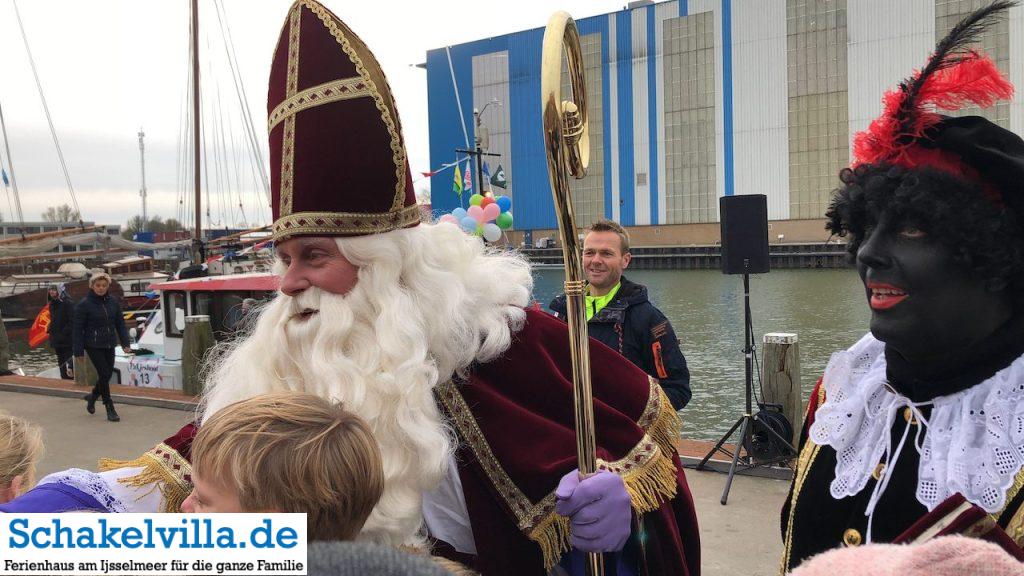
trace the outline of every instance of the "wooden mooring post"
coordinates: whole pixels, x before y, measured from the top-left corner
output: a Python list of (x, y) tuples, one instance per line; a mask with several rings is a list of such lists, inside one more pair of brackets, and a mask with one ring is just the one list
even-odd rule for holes
[(782, 405), (783, 413), (793, 428), (792, 446), (796, 447), (799, 441), (799, 434), (802, 426), (803, 408), (803, 395), (801, 387), (800, 358), (797, 333), (768, 333), (763, 336), (763, 349), (762, 384), (765, 403)]
[(184, 394), (196, 396), (202, 392), (202, 384), (200, 380), (201, 363), (205, 355), (215, 342), (209, 315), (194, 315), (185, 317), (185, 326), (182, 355), (183, 389)]

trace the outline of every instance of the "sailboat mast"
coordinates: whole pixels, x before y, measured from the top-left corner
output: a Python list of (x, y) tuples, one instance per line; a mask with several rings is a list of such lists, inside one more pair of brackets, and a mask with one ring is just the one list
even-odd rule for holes
[(147, 206), (146, 197), (147, 195), (145, 179), (145, 168), (144, 145), (144, 132), (141, 128), (138, 133), (140, 153), (141, 175), (141, 186), (140, 193), (142, 204), (142, 232), (144, 232), (148, 222)]
[(194, 210), (193, 264), (199, 264), (203, 263), (201, 212), (201, 200), (200, 127), (200, 105), (198, 23), (198, 0), (191, 0), (191, 33), (193, 104), (193, 132), (194, 154)]

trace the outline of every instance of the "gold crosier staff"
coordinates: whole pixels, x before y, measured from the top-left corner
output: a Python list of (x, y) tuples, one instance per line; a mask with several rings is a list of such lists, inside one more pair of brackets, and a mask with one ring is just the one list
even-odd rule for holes
[[(565, 290), (573, 374), (576, 435), (579, 473), (584, 477), (596, 473), (596, 448), (588, 337), (584, 298), (585, 284), (568, 179), (570, 175), (578, 180), (585, 177), (589, 159), (589, 128), (584, 72), (579, 35), (575, 22), (568, 13), (561, 11), (552, 15), (545, 30), (542, 53), (541, 82), (542, 117), (549, 176), (557, 216), (565, 268)], [(604, 575), (603, 557), (598, 553), (588, 553), (587, 572), (592, 576)], [(572, 101), (561, 101), (563, 52), (568, 65)]]

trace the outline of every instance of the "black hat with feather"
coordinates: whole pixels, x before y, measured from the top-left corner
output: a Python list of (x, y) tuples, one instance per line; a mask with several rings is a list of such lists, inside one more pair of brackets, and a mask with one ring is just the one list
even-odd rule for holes
[(940, 41), (925, 67), (885, 94), (883, 114), (854, 137), (852, 168), (868, 164), (889, 164), (909, 168), (930, 167), (979, 184), (987, 197), (998, 205), (1005, 205), (1024, 215), (1024, 139), (980, 116), (949, 117), (935, 110), (954, 111), (968, 105), (987, 107), (1013, 96), (1013, 87), (988, 56), (970, 48), (989, 27), (1015, 5), (1014, 1), (999, 0), (974, 12), (959, 23)]

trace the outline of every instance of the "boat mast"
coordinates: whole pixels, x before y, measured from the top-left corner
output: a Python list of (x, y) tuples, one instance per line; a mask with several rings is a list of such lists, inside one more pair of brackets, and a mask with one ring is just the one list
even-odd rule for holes
[(194, 207), (195, 211), (194, 216), (193, 264), (202, 264), (204, 260), (202, 241), (200, 176), (201, 172), (200, 157), (200, 99), (198, 41), (198, 0), (191, 0), (191, 44), (192, 58), (193, 114), (194, 168)]
[(142, 225), (141, 232), (145, 232), (145, 229), (148, 222), (147, 207), (147, 203), (146, 199), (147, 195), (145, 179), (144, 137), (144, 132), (141, 127), (138, 133), (140, 153), (141, 173), (141, 186), (140, 193), (142, 204)]
[(7, 165), (10, 170), (10, 182), (13, 189), (18, 220), (21, 224), (25, 221), (23, 215), (13, 164), (10, 151), (10, 147), (3, 115), (2, 108), (0, 106), (0, 132), (2, 132), (4, 147), (7, 161)]

